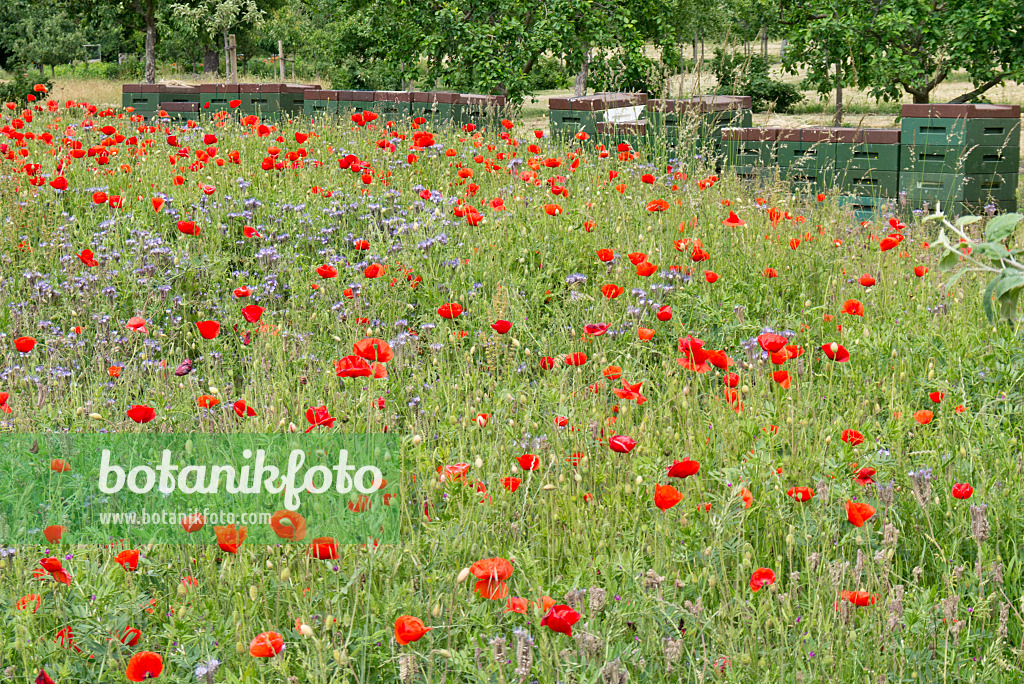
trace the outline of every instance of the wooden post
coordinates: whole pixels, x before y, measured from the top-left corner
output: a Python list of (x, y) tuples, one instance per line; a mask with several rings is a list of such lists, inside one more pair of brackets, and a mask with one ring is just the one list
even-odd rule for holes
[(235, 34), (228, 35), (229, 59), (228, 67), (230, 70), (230, 83), (234, 84), (238, 84), (237, 55), (237, 44)]
[(285, 82), (285, 66), (284, 61), (285, 57), (284, 53), (283, 42), (279, 40), (278, 43), (279, 51), (278, 58), (279, 62), (279, 66), (280, 82), (283, 83)]

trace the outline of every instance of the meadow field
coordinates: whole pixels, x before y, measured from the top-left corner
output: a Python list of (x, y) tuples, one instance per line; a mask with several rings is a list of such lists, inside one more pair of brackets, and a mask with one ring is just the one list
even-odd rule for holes
[[(744, 184), (698, 157), (656, 144), (557, 139), (514, 120), (463, 130), (369, 117), (275, 122), (229, 114), (195, 123), (140, 120), (124, 110), (40, 96), (0, 108), (0, 356), (0, 426), (9, 435), (60, 433), (175, 435), (387, 433), (401, 446), (397, 473), (373, 505), (401, 512), (395, 536), (340, 544), (312, 517), (271, 544), (192, 520), (170, 544), (130, 535), (99, 543), (46, 506), (0, 524), (0, 679), (20, 682), (515, 683), (738, 682), (1024, 682), (1024, 570), (1021, 477), (1024, 456), (1024, 348), (1020, 323), (992, 325), (983, 312), (980, 279), (938, 272), (937, 222), (909, 209), (860, 223), (831, 195), (794, 197), (782, 183)], [(82, 474), (34, 445), (4, 454), (19, 474), (0, 473), (0, 510), (20, 510), (34, 483), (70, 487)], [(338, 521), (368, 513), (370, 500), (337, 505)], [(985, 220), (964, 229), (982, 235)]]

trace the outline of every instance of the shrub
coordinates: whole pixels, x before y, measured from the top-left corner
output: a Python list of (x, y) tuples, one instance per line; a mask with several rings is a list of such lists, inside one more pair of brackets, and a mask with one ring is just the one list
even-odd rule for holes
[(528, 89), (532, 91), (551, 90), (560, 90), (572, 87), (572, 77), (566, 71), (559, 60), (555, 58), (542, 56), (533, 67), (529, 75)]
[(803, 98), (795, 86), (770, 78), (768, 61), (764, 57), (757, 55), (746, 56), (729, 53), (720, 48), (716, 48), (711, 68), (719, 83), (716, 94), (745, 95), (752, 97), (752, 107), (754, 111), (765, 111), (770, 110), (783, 113), (788, 111)]
[(24, 66), (16, 66), (11, 69), (12, 79), (5, 82), (0, 82), (0, 101), (9, 102), (9, 101), (24, 102), (27, 96), (31, 94), (40, 99), (45, 99), (45, 94), (36, 93), (34, 89), (36, 84), (42, 84), (49, 90), (52, 86), (52, 80), (39, 75), (37, 72), (30, 74)]
[(597, 92), (646, 92), (650, 98), (660, 98), (664, 92), (667, 79), (671, 72), (661, 61), (649, 58), (637, 51), (629, 51), (610, 55), (598, 55), (591, 64), (588, 79), (588, 87)]

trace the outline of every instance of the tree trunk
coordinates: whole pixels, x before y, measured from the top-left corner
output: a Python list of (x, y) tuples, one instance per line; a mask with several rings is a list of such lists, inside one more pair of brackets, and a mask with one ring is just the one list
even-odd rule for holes
[(768, 57), (768, 42), (767, 27), (763, 27), (761, 35), (761, 44), (762, 56), (766, 58)]
[(698, 60), (698, 35), (696, 31), (693, 40), (693, 60), (695, 64)]
[(155, 48), (157, 36), (156, 29), (155, 6), (155, 2), (150, 2), (147, 6), (147, 11), (144, 18), (146, 27), (145, 48), (145, 66), (144, 77), (147, 84), (156, 84), (156, 63)]
[(843, 91), (841, 82), (838, 77), (838, 69), (837, 71), (836, 94), (836, 102), (833, 126), (838, 127), (842, 126), (843, 110)]
[(580, 97), (584, 95), (586, 91), (586, 86), (591, 58), (591, 50), (588, 48), (585, 53), (583, 63), (575, 79), (574, 88), (574, 97)]
[(683, 98), (685, 75), (685, 59), (683, 55), (683, 43), (680, 43), (679, 47), (680, 55), (680, 71), (679, 94), (679, 98), (682, 99)]
[(203, 66), (204, 74), (217, 74), (219, 71), (219, 52), (207, 46), (204, 50), (204, 57)]
[(910, 91), (913, 97), (913, 104), (929, 104), (929, 98), (930, 90), (928, 91)]

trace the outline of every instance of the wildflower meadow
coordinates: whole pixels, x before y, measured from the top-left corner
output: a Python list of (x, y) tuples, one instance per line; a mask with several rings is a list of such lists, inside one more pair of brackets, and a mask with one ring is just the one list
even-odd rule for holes
[[(43, 89), (0, 110), (0, 410), (5, 465), (0, 484), (0, 679), (16, 682), (505, 683), (746, 682), (1024, 682), (1024, 573), (1021, 473), (1024, 461), (1024, 347), (1015, 299), (998, 322), (986, 317), (985, 281), (966, 269), (992, 221), (1009, 260), (1020, 241), (1015, 216), (955, 222), (959, 238), (928, 210), (855, 218), (831, 192), (802, 197), (771, 176), (743, 182), (711, 154), (696, 156), (648, 141), (556, 136), (501, 116), (460, 127), (367, 114), (266, 119), (229, 110), (184, 122), (52, 98)], [(58, 458), (48, 438), (62, 436), (198, 440), (242, 435), (294, 440), (359, 435), (387, 436), (389, 468), (371, 489), (289, 511), (282, 495), (269, 520), (214, 522), (199, 508), (157, 540), (127, 525), (104, 537), (74, 521), (115, 504), (123, 494), (84, 496), (93, 457)], [(387, 510), (355, 540), (329, 530)], [(966, 262), (940, 266), (947, 244)], [(170, 500), (154, 489), (143, 498), (156, 509)]]

